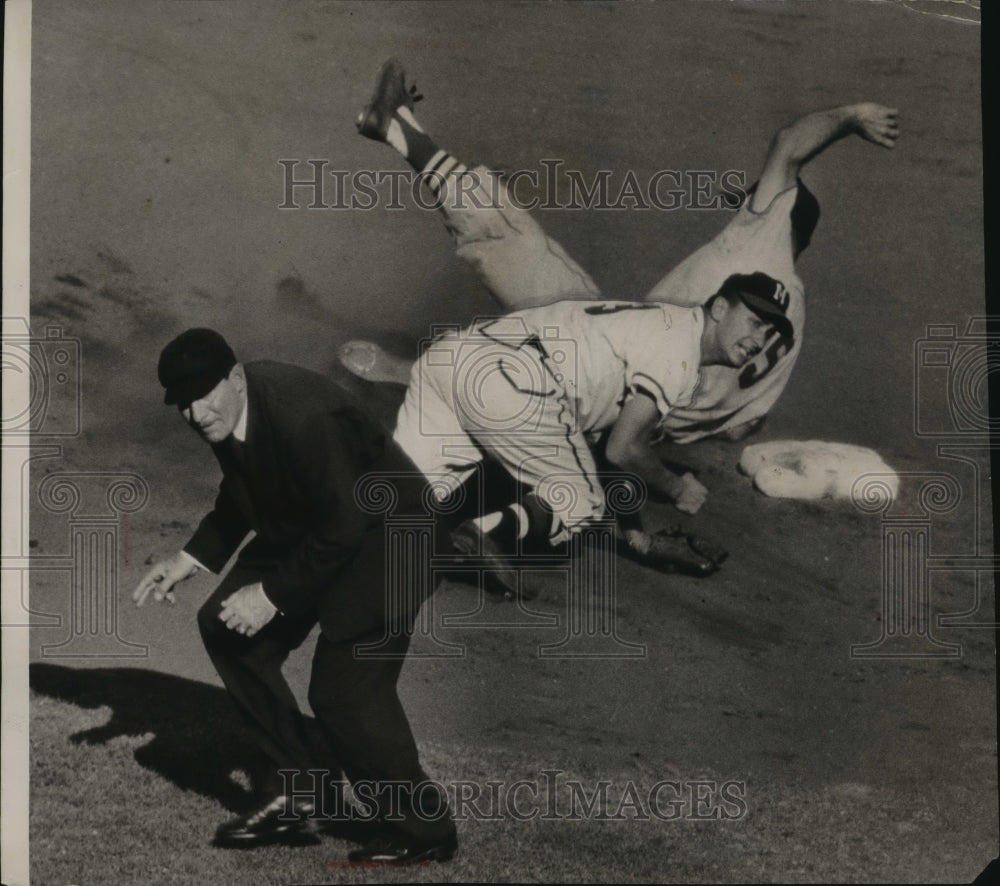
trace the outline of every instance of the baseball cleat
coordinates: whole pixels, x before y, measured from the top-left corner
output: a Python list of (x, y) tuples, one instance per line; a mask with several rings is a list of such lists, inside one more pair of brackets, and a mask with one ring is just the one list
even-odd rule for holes
[(485, 581), (484, 585), (487, 591), (497, 596), (502, 596), (507, 599), (515, 599), (518, 594), (518, 575), (512, 567), (505, 552), (497, 541), (481, 531), (472, 520), (465, 520), (451, 532), (452, 543), (456, 550), (469, 559), (476, 560), (483, 569)]
[(407, 88), (405, 78), (405, 71), (401, 63), (395, 58), (390, 58), (382, 66), (377, 76), (375, 88), (370, 101), (357, 117), (356, 125), (359, 133), (368, 138), (379, 141), (386, 141), (387, 131), (393, 116), (399, 108), (405, 107), (412, 111), (415, 103), (422, 99), (414, 84)]
[(374, 382), (388, 382), (405, 385), (409, 383), (412, 362), (390, 354), (378, 345), (372, 342), (361, 340), (352, 340), (343, 344), (338, 351), (338, 361), (351, 373), (367, 381)]

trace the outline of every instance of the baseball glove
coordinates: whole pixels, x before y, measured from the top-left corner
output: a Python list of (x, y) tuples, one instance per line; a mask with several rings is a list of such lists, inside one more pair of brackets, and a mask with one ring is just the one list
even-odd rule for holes
[(645, 552), (631, 547), (632, 554), (639, 562), (664, 572), (673, 572), (703, 577), (716, 572), (728, 556), (728, 551), (717, 544), (699, 535), (687, 532), (676, 526), (672, 526), (648, 535), (650, 543)]

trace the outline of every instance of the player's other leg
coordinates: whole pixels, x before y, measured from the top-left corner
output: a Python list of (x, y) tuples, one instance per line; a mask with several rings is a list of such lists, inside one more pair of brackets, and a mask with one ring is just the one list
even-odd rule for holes
[[(525, 542), (551, 547), (560, 545), (582, 526), (604, 515), (604, 495), (592, 452), (577, 424), (569, 396), (552, 377), (545, 357), (530, 344), (515, 350), (505, 343), (489, 342), (456, 368), (458, 382), (452, 392), (457, 421), (479, 448), (504, 468), (520, 487), (532, 490), (514, 507), (476, 517), (475, 524), (480, 532), (509, 547), (512, 541), (523, 551)], [(487, 365), (493, 371), (480, 371)]]
[[(422, 98), (414, 85), (407, 86), (404, 68), (397, 59), (388, 59), (379, 70), (372, 96), (356, 120), (358, 131), (364, 137), (391, 145), (421, 176), (436, 196), (446, 175), (462, 173), (467, 168), (441, 149), (425, 132), (413, 113), (414, 103)], [(391, 354), (375, 343), (363, 340), (350, 340), (338, 350), (338, 358), (343, 366), (355, 375), (368, 381), (408, 384), (414, 361)]]
[(507, 190), (502, 176), (481, 166), (470, 167), (440, 147), (419, 123), (413, 111), (417, 95), (414, 87), (407, 87), (404, 69), (396, 59), (389, 59), (380, 70), (373, 95), (356, 122), (363, 136), (389, 144), (410, 164), (437, 199), (447, 227), (455, 239), (457, 254), (474, 268), (499, 304), (510, 311), (571, 298), (598, 298), (599, 289), (587, 273), (553, 240)]
[(404, 398), (397, 415), (393, 438), (429, 483), (436, 498), (440, 501), (450, 498), (476, 471), (483, 457), (481, 450), (467, 434), (456, 416), (454, 405), (454, 392), (456, 388), (455, 365), (463, 351), (465, 340), (461, 333), (449, 333), (432, 342), (420, 359), (415, 361)]
[(356, 125), (360, 135), (390, 145), (411, 165), (434, 194), (438, 193), (446, 176), (462, 174), (466, 169), (456, 158), (440, 148), (418, 122), (413, 112), (414, 103), (422, 98), (413, 86), (407, 87), (404, 68), (397, 59), (391, 58), (383, 64), (377, 76), (374, 90), (369, 102), (357, 117)]

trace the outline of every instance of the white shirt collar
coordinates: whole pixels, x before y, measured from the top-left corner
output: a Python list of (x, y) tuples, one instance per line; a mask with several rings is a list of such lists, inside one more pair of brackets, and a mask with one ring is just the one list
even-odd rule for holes
[(247, 433), (248, 415), (248, 400), (245, 386), (242, 395), (242, 407), (240, 416), (234, 429), (231, 435), (239, 442), (245, 442)]

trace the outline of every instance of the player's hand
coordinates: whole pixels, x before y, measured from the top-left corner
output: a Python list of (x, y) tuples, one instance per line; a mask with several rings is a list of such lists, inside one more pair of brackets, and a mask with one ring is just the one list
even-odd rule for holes
[(708, 491), (689, 471), (680, 477), (678, 493), (675, 498), (674, 503), (676, 508), (684, 513), (695, 514), (701, 507), (707, 498)]
[(137, 607), (143, 606), (152, 591), (155, 602), (166, 600), (173, 605), (174, 601), (173, 586), (198, 572), (198, 567), (188, 558), (179, 552), (173, 556), (157, 562), (144, 577), (133, 592), (132, 597)]
[(855, 106), (854, 110), (856, 131), (862, 137), (874, 143), (887, 148), (893, 148), (899, 136), (898, 110), (874, 103), (863, 103)]
[(225, 623), (228, 628), (249, 637), (255, 634), (273, 619), (278, 610), (266, 596), (261, 583), (256, 583), (241, 588), (222, 601), (222, 609), (218, 618)]

